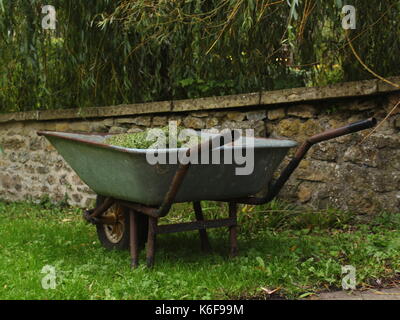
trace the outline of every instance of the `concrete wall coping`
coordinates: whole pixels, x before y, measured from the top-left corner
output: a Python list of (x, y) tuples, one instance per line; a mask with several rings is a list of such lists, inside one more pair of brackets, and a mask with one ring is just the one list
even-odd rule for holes
[[(251, 93), (190, 99), (118, 105), (114, 106), (65, 109), (33, 111), (2, 114), (0, 114), (0, 123), (16, 121), (38, 121), (95, 118), (113, 117), (176, 112), (185, 112), (231, 108), (239, 108), (259, 106), (269, 106), (272, 108), (276, 105), (282, 104), (344, 98), (367, 96), (381, 94), (388, 92), (399, 91), (399, 89), (377, 79), (352, 82), (347, 82), (321, 87), (306, 87)], [(400, 76), (389, 78), (392, 82), (400, 83)]]

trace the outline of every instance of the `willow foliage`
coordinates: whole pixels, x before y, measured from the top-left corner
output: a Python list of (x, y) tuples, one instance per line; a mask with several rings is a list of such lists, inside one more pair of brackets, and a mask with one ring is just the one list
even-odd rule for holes
[[(337, 0), (139, 0), (45, 0), (0, 0), (0, 112), (109, 105), (125, 103), (227, 94), (310, 85), (327, 84), (340, 81), (372, 78), (355, 59), (347, 44), (349, 38), (366, 64), (379, 74), (388, 76), (400, 74), (397, 54), (400, 48), (399, 29), (400, 1), (360, 0), (347, 1)], [(357, 28), (348, 32), (348, 40), (342, 27), (342, 7), (346, 4), (354, 5), (357, 10)], [(53, 5), (57, 11), (56, 31), (42, 30), (42, 5)]]

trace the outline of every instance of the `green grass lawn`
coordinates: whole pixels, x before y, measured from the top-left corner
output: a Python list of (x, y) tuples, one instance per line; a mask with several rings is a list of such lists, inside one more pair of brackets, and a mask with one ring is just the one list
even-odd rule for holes
[[(276, 202), (264, 207), (240, 207), (239, 257), (232, 259), (228, 258), (229, 247), (226, 228), (209, 230), (213, 250), (211, 254), (201, 253), (197, 232), (191, 232), (158, 236), (155, 268), (149, 270), (144, 265), (144, 252), (141, 253), (141, 268), (130, 270), (130, 260), (128, 251), (107, 251), (100, 246), (94, 226), (85, 223), (81, 217), (81, 210), (61, 207), (45, 202), (41, 204), (0, 202), (0, 299), (206, 299), (267, 298), (265, 291), (278, 289), (277, 294), (287, 298), (300, 298), (328, 288), (341, 287), (341, 266), (351, 265), (356, 268), (357, 287), (365, 286), (379, 279), (395, 278), (400, 272), (400, 214), (378, 214), (367, 224), (359, 224), (351, 214), (329, 210), (322, 212), (313, 212)], [(44, 290), (40, 282), (46, 274), (40, 272), (45, 265), (55, 266), (57, 288)], [(186, 205), (177, 205), (166, 223), (187, 220), (191, 208)], [(205, 213), (208, 218), (226, 214), (226, 208), (214, 203), (204, 203)]]

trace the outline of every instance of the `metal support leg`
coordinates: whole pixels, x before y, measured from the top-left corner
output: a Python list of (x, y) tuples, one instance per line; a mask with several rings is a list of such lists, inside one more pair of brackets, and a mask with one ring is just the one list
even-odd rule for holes
[(234, 226), (229, 227), (230, 241), (230, 256), (233, 257), (237, 256), (238, 251), (237, 242), (237, 203), (233, 202), (229, 202), (229, 217), (235, 219), (236, 223)]
[[(201, 250), (205, 252), (209, 252), (211, 250), (211, 246), (209, 241), (206, 229), (200, 229), (199, 232), (201, 243)], [(195, 211), (196, 220), (199, 221), (204, 221), (204, 217), (202, 212), (201, 203), (199, 202), (193, 202), (194, 211)]]
[(147, 266), (150, 268), (154, 265), (155, 253), (156, 230), (157, 226), (158, 220), (157, 218), (149, 217), (148, 235), (147, 244)]
[(131, 268), (135, 268), (137, 267), (139, 262), (138, 255), (139, 252), (138, 247), (138, 237), (137, 222), (137, 218), (138, 212), (137, 214), (134, 210), (130, 210), (130, 243), (131, 263)]

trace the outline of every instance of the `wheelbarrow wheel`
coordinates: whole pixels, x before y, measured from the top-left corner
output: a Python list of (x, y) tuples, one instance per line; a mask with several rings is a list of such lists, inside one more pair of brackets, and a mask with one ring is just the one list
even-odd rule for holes
[[(102, 216), (112, 216), (116, 218), (116, 223), (111, 225), (107, 224), (97, 224), (96, 227), (99, 240), (102, 246), (110, 250), (125, 250), (129, 249), (130, 237), (130, 226), (129, 209), (128, 209), (117, 204), (113, 204)], [(138, 242), (139, 248), (144, 248), (147, 239), (148, 223), (148, 218), (141, 214), (137, 216), (138, 232)], [(106, 200), (104, 196), (97, 196), (96, 203), (96, 207)]]

